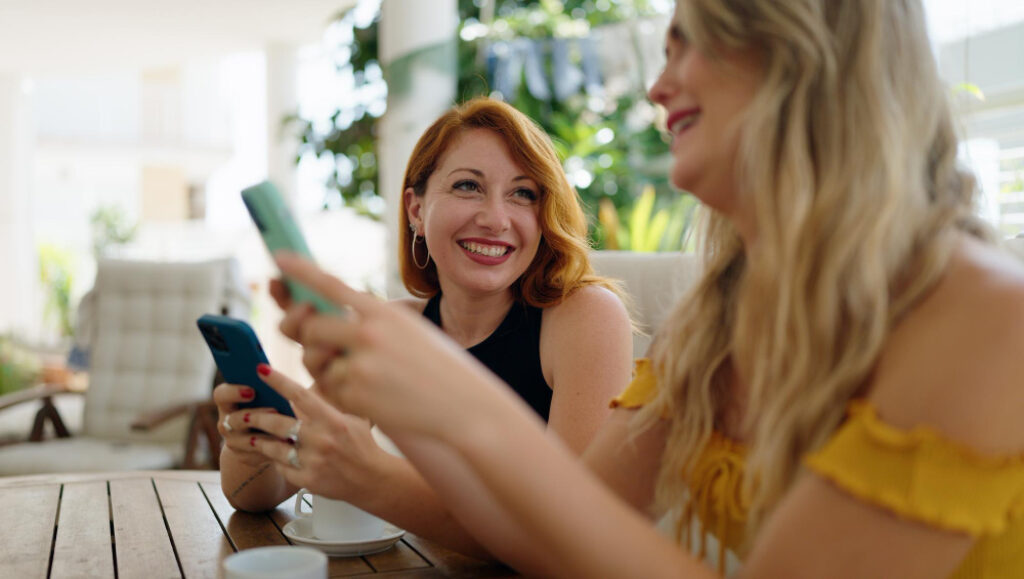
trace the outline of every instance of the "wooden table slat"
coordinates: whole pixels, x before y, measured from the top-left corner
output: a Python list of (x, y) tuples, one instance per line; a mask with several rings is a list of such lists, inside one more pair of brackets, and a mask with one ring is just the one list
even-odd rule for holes
[(518, 576), (516, 572), (501, 564), (477, 560), (446, 549), (431, 541), (407, 532), (403, 540), (412, 547), (421, 555), (430, 561), (447, 577), (483, 577), (490, 578)]
[(113, 552), (110, 540), (110, 505), (106, 481), (94, 481), (65, 484), (63, 488), (51, 573), (51, 579), (74, 577), (113, 578), (115, 574)]
[(412, 548), (401, 539), (391, 548), (383, 552), (364, 556), (367, 561), (375, 570), (379, 572), (430, 567), (430, 563), (421, 556), (417, 551)]
[(205, 577), (216, 578), (220, 560), (234, 552), (198, 483), (189, 481), (155, 480), (156, 488), (184, 576), (190, 578)]
[[(0, 567), (4, 570), (3, 575), (9, 577), (27, 578), (46, 577), (47, 574), (60, 493), (60, 485), (47, 485), (38, 487), (7, 489), (0, 493), (0, 513), (4, 513), (5, 524), (0, 525)], [(17, 513), (16, 517), (8, 518), (8, 513)]]
[(119, 577), (145, 577), (149, 579), (158, 579), (166, 577), (180, 577), (181, 573), (162, 515), (152, 481), (147, 479), (110, 480), (110, 492), (114, 532), (114, 549)]
[(219, 484), (203, 483), (202, 487), (208, 499), (230, 539), (235, 549), (240, 550), (263, 546), (289, 545), (288, 542), (271, 519), (265, 514), (260, 513), (256, 514), (237, 511), (233, 508), (224, 496)]
[[(47, 578), (76, 577), (142, 577), (146, 579), (169, 577), (218, 577), (223, 559), (238, 549), (289, 544), (281, 529), (294, 518), (291, 498), (269, 513), (255, 514), (236, 512), (223, 495), (217, 471), (131, 471), (98, 473), (73, 473), (0, 478), (0, 509), (6, 524), (0, 525), (0, 578)], [(374, 575), (408, 579), (430, 579), (442, 577), (508, 577), (514, 573), (504, 567), (463, 557), (425, 539), (408, 534), (392, 548), (382, 553), (360, 557), (330, 557), (329, 572), (330, 577), (366, 577)]]

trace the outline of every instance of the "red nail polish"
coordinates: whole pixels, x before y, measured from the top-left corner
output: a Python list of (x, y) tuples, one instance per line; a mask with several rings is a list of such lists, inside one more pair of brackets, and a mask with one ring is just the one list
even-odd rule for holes
[(250, 399), (254, 398), (255, 393), (253, 389), (248, 387), (245, 387), (241, 389), (240, 395), (245, 399)]
[(254, 447), (255, 447), (256, 437), (254, 436), (253, 435), (250, 439), (250, 445)]
[(268, 376), (271, 372), (271, 368), (266, 364), (261, 363), (257, 367), (257, 371), (260, 375), (264, 376)]
[(246, 413), (243, 418), (244, 422), (247, 423), (250, 421), (250, 413)]

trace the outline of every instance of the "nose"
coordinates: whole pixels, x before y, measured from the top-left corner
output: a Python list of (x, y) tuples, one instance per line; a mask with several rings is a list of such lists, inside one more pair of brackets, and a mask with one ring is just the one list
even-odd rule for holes
[(495, 232), (500, 232), (504, 231), (510, 227), (510, 219), (507, 206), (502, 196), (495, 195), (493, 196), (488, 196), (487, 200), (480, 206), (475, 219), (477, 225), (490, 231)]
[(653, 84), (648, 91), (648, 97), (651, 102), (662, 105), (664, 106), (668, 99), (669, 93), (669, 83), (667, 77), (667, 68), (663, 68)]

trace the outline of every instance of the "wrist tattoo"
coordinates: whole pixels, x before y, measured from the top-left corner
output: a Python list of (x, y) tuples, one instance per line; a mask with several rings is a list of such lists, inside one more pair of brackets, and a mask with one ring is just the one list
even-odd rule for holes
[(250, 476), (235, 489), (231, 494), (233, 498), (237, 496), (240, 492), (254, 480), (260, 476), (272, 466), (272, 463), (266, 463), (260, 467), (257, 471)]

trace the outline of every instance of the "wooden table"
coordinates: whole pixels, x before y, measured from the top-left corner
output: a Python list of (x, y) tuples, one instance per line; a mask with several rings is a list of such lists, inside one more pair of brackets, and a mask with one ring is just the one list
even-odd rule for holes
[[(252, 514), (233, 510), (221, 491), (218, 471), (141, 471), (131, 472), (0, 477), (0, 577), (24, 578), (105, 577), (157, 579), (168, 577), (219, 577), (222, 559), (236, 551), (261, 546), (290, 544), (280, 529), (294, 517), (289, 500), (270, 513)], [(395, 577), (507, 577), (515, 575), (508, 569), (458, 555), (431, 542), (407, 533), (394, 547), (382, 553), (360, 557), (330, 557), (329, 577), (380, 575)]]

